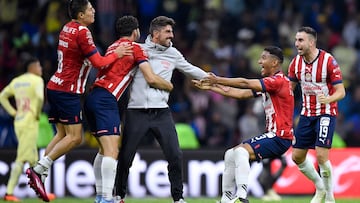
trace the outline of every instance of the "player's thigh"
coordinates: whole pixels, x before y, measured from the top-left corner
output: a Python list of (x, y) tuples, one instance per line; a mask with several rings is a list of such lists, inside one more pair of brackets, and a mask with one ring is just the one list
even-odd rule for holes
[(314, 148), (315, 147), (316, 137), (317, 137), (315, 129), (316, 129), (316, 117), (312, 117), (300, 116), (299, 121), (295, 130), (295, 134), (293, 144), (293, 148), (306, 149)]
[(331, 148), (332, 142), (336, 124), (336, 117), (327, 115), (323, 115), (319, 117), (318, 118), (316, 124), (316, 129), (315, 129), (317, 137), (316, 139), (315, 146), (320, 147), (327, 148)]
[(82, 108), (80, 95), (70, 93), (51, 90), (48, 89), (47, 92), (48, 96), (48, 100), (50, 107), (49, 116), (48, 114), (49, 120), (49, 122), (53, 123), (57, 123), (59, 122), (65, 124), (65, 125), (76, 124), (82, 123)]
[(247, 140), (243, 142), (249, 144), (252, 148), (254, 152), (255, 158), (254, 160), (258, 161), (262, 159), (279, 157), (287, 151), (291, 145), (292, 140), (283, 139), (278, 136), (276, 136), (276, 134), (272, 132), (268, 132), (252, 138)]

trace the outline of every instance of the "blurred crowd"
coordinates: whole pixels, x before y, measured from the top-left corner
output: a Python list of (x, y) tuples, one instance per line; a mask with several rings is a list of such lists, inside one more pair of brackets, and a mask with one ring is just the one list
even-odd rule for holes
[[(221, 76), (255, 78), (260, 77), (260, 66), (256, 63), (265, 45), (275, 45), (282, 48), (286, 57), (283, 67), (285, 73), (290, 61), (297, 53), (294, 44), (295, 33), (299, 27), (304, 25), (314, 27), (318, 33), (318, 47), (332, 53), (340, 64), (347, 93), (346, 98), (339, 102), (339, 117), (336, 129), (337, 136), (347, 147), (360, 146), (360, 65), (360, 2), (353, 0), (340, 1), (336, 0), (233, 0), (99, 0), (91, 1), (96, 10), (96, 21), (90, 28), (100, 52), (104, 53), (108, 45), (115, 40), (114, 23), (117, 17), (124, 15), (133, 15), (138, 18), (142, 35), (140, 43), (146, 38), (150, 21), (158, 15), (165, 15), (176, 20), (174, 46), (180, 50), (188, 61), (204, 69)], [(14, 77), (22, 73), (22, 59), (30, 54), (39, 58), (43, 67), (43, 77), (46, 83), (57, 68), (57, 55), (56, 51), (58, 34), (63, 25), (69, 20), (67, 13), (67, 0), (0, 0), (0, 90)], [(240, 101), (209, 92), (197, 90), (191, 84), (190, 79), (176, 71), (173, 76), (174, 89), (171, 94), (169, 104), (174, 116), (175, 122), (190, 125), (201, 147), (214, 148), (232, 146), (246, 138), (260, 134), (264, 129), (262, 103), (257, 99)], [(119, 104), (124, 110), (127, 98), (125, 94)], [(296, 106), (295, 117), (299, 116), (299, 105)], [(89, 81), (95, 77), (96, 71), (92, 71)], [(1, 123), (6, 116), (0, 110)], [(152, 144), (153, 140), (149, 139), (143, 144)], [(299, 101), (301, 93), (295, 92)]]

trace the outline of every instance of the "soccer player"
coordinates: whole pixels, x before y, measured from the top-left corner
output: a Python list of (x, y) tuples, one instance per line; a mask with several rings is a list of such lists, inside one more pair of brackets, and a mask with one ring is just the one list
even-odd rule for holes
[[(14, 125), (16, 136), (18, 141), (17, 154), (16, 159), (11, 171), (4, 200), (12, 202), (20, 202), (20, 200), (13, 194), (15, 186), (17, 185), (19, 177), (23, 170), (24, 163), (29, 163), (32, 167), (38, 159), (37, 141), (39, 126), (39, 121), (44, 99), (44, 82), (42, 78), (42, 68), (38, 58), (31, 57), (25, 61), (24, 66), (27, 72), (13, 79), (0, 93), (0, 103), (9, 114), (14, 117)], [(9, 100), (13, 96), (16, 102), (16, 108), (13, 107)], [(51, 194), (50, 200), (55, 197)]]
[(110, 64), (120, 57), (124, 55), (132, 54), (131, 47), (120, 46), (112, 53), (103, 57), (99, 53), (93, 41), (92, 35), (90, 31), (87, 27), (94, 22), (95, 11), (91, 3), (87, 0), (71, 0), (68, 5), (69, 16), (73, 19), (63, 26), (59, 36), (58, 51), (58, 69), (47, 84), (47, 96), (50, 106), (49, 121), (56, 124), (57, 133), (47, 147), (45, 151), (45, 156), (33, 167), (25, 170), (30, 180), (29, 184), (35, 191), (37, 195), (45, 201), (50, 201), (47, 197), (44, 182), (50, 168), (54, 160), (65, 154), (82, 142), (82, 115), (80, 98), (84, 91), (87, 79), (91, 66), (96, 67), (101, 67)]
[(140, 45), (134, 42), (140, 38), (140, 34), (138, 20), (132, 16), (123, 16), (116, 21), (116, 31), (120, 38), (112, 44), (108, 49), (106, 55), (111, 54), (121, 44), (129, 44), (133, 46), (133, 55), (124, 57), (117, 60), (108, 67), (99, 70), (97, 77), (91, 91), (85, 100), (84, 111), (92, 133), (96, 138), (99, 144), (99, 151), (94, 160), (94, 166), (96, 193), (95, 203), (113, 203), (113, 189), (115, 180), (118, 152), (120, 137), (120, 119), (118, 105), (118, 101), (123, 93), (131, 82), (133, 78), (138, 66), (148, 84), (153, 88), (163, 89), (168, 92), (172, 91), (173, 85), (159, 76), (154, 74), (149, 64), (147, 55)]
[(258, 62), (262, 68), (261, 73), (263, 79), (230, 78), (220, 77), (210, 73), (208, 77), (199, 81), (193, 80), (194, 85), (201, 89), (213, 91), (222, 95), (240, 99), (245, 99), (262, 96), (266, 119), (266, 131), (262, 134), (249, 139), (234, 147), (226, 151), (224, 157), (225, 168), (223, 174), (221, 203), (248, 202), (247, 195), (248, 178), (250, 170), (250, 166), (249, 161), (259, 161), (263, 159), (279, 157), (286, 152), (291, 145), (293, 137), (293, 120), (294, 98), (289, 79), (284, 74), (282, 71), (283, 54), (281, 48), (270, 46), (264, 49)]
[[(125, 119), (124, 130), (117, 169), (115, 189), (115, 203), (123, 202), (126, 194), (127, 183), (130, 167), (134, 158), (137, 148), (142, 138), (149, 133), (153, 133), (161, 147), (166, 159), (168, 162), (169, 178), (171, 186), (171, 194), (175, 203), (184, 203), (183, 192), (182, 167), (182, 152), (180, 149), (174, 122), (168, 104), (169, 92), (151, 87), (147, 82), (143, 73), (139, 71), (135, 74), (134, 79), (130, 88), (130, 96), (126, 112)], [(142, 47), (146, 51), (149, 56), (149, 61), (154, 72), (166, 80), (170, 82), (174, 70), (177, 69), (193, 78), (200, 79), (208, 75), (203, 70), (189, 63), (177, 49), (173, 47), (171, 41), (174, 36), (173, 32), (174, 20), (165, 16), (160, 16), (153, 19), (149, 29), (150, 33)]]
[[(325, 198), (325, 203), (330, 203), (335, 202), (332, 187), (332, 167), (329, 158), (329, 153), (332, 143), (337, 113), (337, 101), (341, 99), (345, 96), (345, 90), (342, 81), (342, 76), (340, 68), (333, 56), (325, 51), (316, 47), (317, 35), (316, 31), (310, 27), (301, 27), (296, 34), (295, 39), (295, 44), (298, 54), (291, 62), (289, 66), (288, 75), (291, 81), (294, 90), (298, 82), (301, 84), (302, 96), (302, 108), (299, 122), (295, 131), (295, 144), (293, 144), (292, 159), (298, 166), (299, 170), (315, 184), (316, 190), (315, 194), (310, 203), (320, 203)], [(320, 168), (320, 175), (318, 174), (310, 160), (306, 158), (307, 153), (310, 148), (315, 148), (317, 160)]]

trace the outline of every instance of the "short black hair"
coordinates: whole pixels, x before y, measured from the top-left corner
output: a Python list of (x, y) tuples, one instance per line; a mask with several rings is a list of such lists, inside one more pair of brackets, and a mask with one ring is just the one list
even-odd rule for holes
[(28, 56), (30, 57), (26, 58), (23, 64), (23, 68), (24, 72), (28, 72), (29, 70), (30, 64), (35, 63), (33, 62), (38, 62), (39, 60), (39, 59), (33, 56)]
[(139, 24), (137, 18), (133, 17), (135, 16), (126, 15), (128, 16), (124, 16), (117, 19), (115, 27), (116, 32), (118, 36), (118, 37), (129, 36), (130, 36), (135, 29), (139, 28)]
[(158, 31), (162, 28), (168, 25), (171, 25), (173, 28), (175, 25), (175, 21), (171, 18), (164, 16), (158, 16), (151, 21), (149, 29), (149, 33), (152, 35), (154, 31)]
[(68, 14), (71, 19), (77, 19), (78, 14), (81, 12), (85, 12), (86, 9), (89, 2), (88, 0), (69, 0), (68, 3)]
[(264, 51), (270, 52), (268, 53), (278, 58), (281, 64), (282, 62), (283, 64), (284, 58), (283, 53), (281, 48), (274, 46), (268, 46), (264, 48)]
[(298, 32), (304, 32), (311, 35), (315, 38), (316, 41), (317, 37), (317, 33), (316, 30), (311, 27), (305, 26), (300, 28), (299, 27)]

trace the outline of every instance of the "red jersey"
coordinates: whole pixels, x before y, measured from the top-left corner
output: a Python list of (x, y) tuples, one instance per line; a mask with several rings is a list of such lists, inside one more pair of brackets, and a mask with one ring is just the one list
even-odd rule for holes
[(332, 55), (322, 50), (319, 50), (319, 54), (315, 60), (311, 63), (306, 63), (302, 56), (298, 55), (294, 58), (290, 64), (288, 74), (290, 80), (296, 82), (300, 82), (301, 86), (302, 94), (302, 106), (301, 115), (308, 116), (317, 116), (327, 114), (332, 116), (336, 116), (338, 110), (337, 106), (337, 102), (333, 102), (329, 104), (321, 104), (317, 99), (317, 95), (321, 94), (328, 95), (332, 95), (335, 90), (333, 85), (337, 84), (342, 83), (342, 76), (340, 68), (336, 61)]
[(134, 75), (137, 70), (136, 66), (143, 62), (148, 61), (148, 57), (144, 51), (140, 46), (140, 45), (127, 39), (119, 39), (110, 46), (107, 51), (106, 55), (113, 53), (116, 48), (121, 44), (132, 44), (133, 48), (133, 55), (129, 56), (125, 56), (120, 59), (118, 59), (107, 67), (102, 68), (98, 73), (95, 81), (94, 86), (102, 87), (106, 89), (113, 94), (118, 101), (121, 96), (132, 80)]
[(294, 99), (293, 92), (291, 86), (290, 81), (282, 72), (278, 72), (272, 76), (260, 79), (263, 89), (261, 94), (263, 98), (263, 104), (265, 112), (266, 120), (266, 132), (274, 132), (278, 136), (284, 139), (293, 139), (293, 119), (294, 103)]
[(59, 42), (57, 51), (58, 57), (58, 66), (57, 70), (51, 78), (47, 85), (47, 88), (54, 90), (73, 93), (80, 94), (84, 93), (86, 81), (92, 65), (88, 58), (93, 56), (92, 63), (96, 62), (96, 66), (106, 65), (114, 61), (117, 57), (116, 55), (106, 58), (108, 59), (101, 58), (93, 41), (92, 34), (88, 28), (74, 21), (71, 21), (62, 27), (59, 37)]

